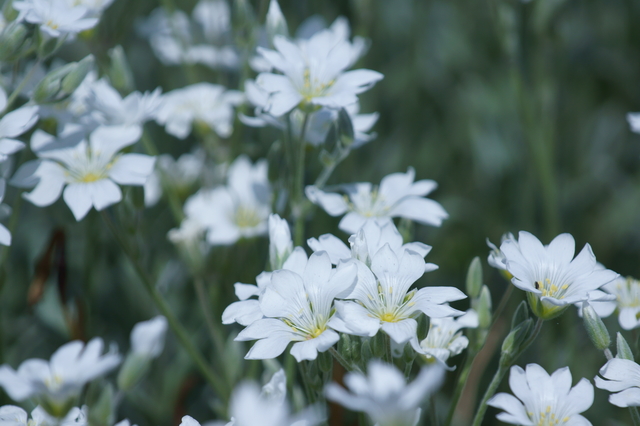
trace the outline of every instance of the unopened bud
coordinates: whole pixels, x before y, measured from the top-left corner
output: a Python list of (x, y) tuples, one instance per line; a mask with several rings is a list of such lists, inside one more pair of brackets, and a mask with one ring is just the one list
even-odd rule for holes
[(117, 379), (118, 388), (123, 391), (131, 390), (146, 374), (149, 369), (151, 362), (151, 358), (147, 356), (142, 355), (131, 352), (127, 356), (119, 372)]
[(480, 329), (488, 329), (491, 324), (492, 318), (492, 304), (491, 295), (488, 287), (485, 285), (482, 287), (476, 308), (478, 315), (478, 325)]
[(122, 46), (118, 45), (111, 49), (108, 53), (110, 60), (110, 65), (107, 71), (112, 86), (121, 92), (128, 93), (134, 89), (134, 83), (133, 74), (129, 65), (126, 55)]
[(371, 347), (373, 354), (376, 358), (383, 358), (386, 352), (387, 339), (385, 339), (384, 332), (380, 331), (371, 339)]
[(24, 49), (22, 49), (28, 36), (28, 31), (26, 26), (22, 23), (12, 22), (4, 30), (0, 35), (0, 60), (7, 61), (16, 59)]
[(288, 29), (287, 25), (286, 20), (282, 12), (277, 0), (271, 0), (268, 10), (266, 18), (266, 29), (268, 38), (271, 45), (273, 45), (274, 36), (279, 35), (287, 37), (288, 35)]
[(634, 361), (634, 356), (632, 351), (629, 345), (620, 332), (617, 332), (617, 341), (616, 339), (617, 347), (617, 358), (624, 359)]
[(63, 66), (48, 73), (40, 82), (34, 90), (33, 99), (36, 103), (51, 103), (63, 100), (73, 93), (82, 82), (93, 65), (93, 56), (89, 55), (81, 61), (77, 63), (70, 63)]
[(63, 92), (63, 96), (71, 95), (84, 80), (87, 75), (94, 65), (94, 59), (93, 55), (88, 55), (80, 61), (76, 63), (73, 69), (63, 78), (61, 87)]
[(609, 333), (606, 327), (591, 305), (586, 302), (583, 302), (582, 310), (584, 325), (591, 340), (595, 347), (600, 350), (603, 350), (609, 347), (611, 342)]
[(97, 400), (89, 406), (88, 417), (89, 424), (96, 426), (111, 426), (114, 422), (113, 402), (114, 392), (113, 386), (111, 384), (107, 384), (102, 390)]
[(512, 318), (511, 329), (513, 329), (519, 324), (530, 318), (529, 312), (529, 308), (526, 301), (522, 301), (518, 306)]
[(371, 340), (373, 339), (364, 339), (361, 346), (361, 358), (365, 363), (372, 359), (373, 357), (373, 352), (371, 346)]
[(325, 373), (328, 373), (332, 371), (333, 365), (333, 359), (332, 355), (328, 352), (325, 351), (318, 354), (317, 361), (318, 366), (321, 371)]
[(338, 132), (340, 141), (343, 146), (348, 147), (352, 145), (354, 141), (355, 134), (353, 125), (351, 117), (345, 108), (341, 108), (338, 113)]
[(533, 319), (528, 319), (517, 326), (512, 330), (504, 340), (501, 349), (501, 361), (507, 364), (510, 363), (512, 357), (517, 354), (522, 345), (529, 335), (533, 325)]
[(13, 2), (9, 1), (5, 1), (2, 10), (2, 14), (5, 20), (8, 21), (13, 21), (18, 17), (19, 13), (19, 12), (12, 7)]
[(476, 256), (472, 261), (469, 266), (466, 278), (466, 290), (468, 295), (471, 299), (475, 299), (479, 297), (482, 287), (482, 277), (483, 273), (480, 258)]

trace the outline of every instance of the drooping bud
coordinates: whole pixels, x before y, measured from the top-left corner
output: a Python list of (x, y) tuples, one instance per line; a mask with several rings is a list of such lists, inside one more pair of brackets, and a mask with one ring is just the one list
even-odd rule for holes
[(583, 301), (582, 310), (584, 325), (591, 340), (595, 347), (600, 350), (603, 350), (609, 347), (611, 342), (609, 333), (606, 327), (591, 305)]
[(482, 287), (482, 277), (483, 273), (480, 258), (476, 256), (472, 261), (469, 266), (466, 278), (466, 289), (468, 296), (472, 299), (476, 299), (480, 294)]
[(70, 63), (63, 66), (48, 73), (35, 88), (33, 94), (33, 100), (37, 103), (51, 103), (61, 101), (71, 95), (82, 82), (93, 65), (94, 60), (92, 55), (89, 55), (81, 61), (77, 63)]
[(65, 97), (72, 94), (84, 80), (87, 75), (94, 65), (94, 57), (90, 54), (77, 63), (73, 69), (63, 78), (61, 87)]
[(273, 40), (276, 35), (281, 35), (286, 37), (289, 35), (286, 20), (282, 12), (277, 0), (271, 0), (268, 10), (266, 18), (266, 29), (268, 38), (271, 45), (273, 45)]
[(617, 332), (617, 337), (616, 341), (617, 345), (617, 357), (623, 359), (634, 361), (634, 356), (632, 351), (629, 345), (620, 332)]
[(534, 326), (532, 319), (528, 319), (521, 323), (507, 335), (503, 342), (501, 350), (501, 357), (500, 362), (504, 365), (510, 365), (512, 359), (518, 352), (525, 341), (528, 337)]
[(124, 93), (128, 93), (133, 90), (134, 86), (133, 74), (126, 57), (123, 47), (119, 45), (111, 49), (108, 53), (110, 60), (110, 65), (107, 72), (109, 80), (114, 88)]

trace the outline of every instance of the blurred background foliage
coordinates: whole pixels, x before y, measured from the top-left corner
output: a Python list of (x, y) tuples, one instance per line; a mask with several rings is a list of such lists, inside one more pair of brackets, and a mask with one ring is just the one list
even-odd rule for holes
[[(430, 196), (443, 204), (451, 216), (441, 228), (412, 226), (413, 238), (434, 246), (427, 260), (441, 267), (421, 280), (421, 284), (463, 286), (466, 269), (473, 256), (487, 256), (486, 237), (498, 244), (502, 232), (528, 230), (547, 243), (561, 231), (573, 234), (579, 248), (589, 241), (599, 261), (622, 275), (640, 276), (640, 136), (630, 132), (624, 115), (640, 109), (640, 3), (636, 0), (533, 0), (529, 2), (502, 0), (284, 0), (280, 2), (291, 32), (308, 17), (320, 14), (328, 24), (341, 14), (350, 20), (353, 33), (370, 39), (370, 49), (357, 66), (381, 71), (386, 78), (361, 97), (362, 113), (380, 112), (376, 139), (356, 151), (339, 167), (328, 184), (362, 181), (378, 182), (387, 174), (415, 167), (417, 179), (435, 179), (440, 187)], [(130, 326), (153, 315), (155, 310), (131, 268), (94, 210), (79, 224), (60, 200), (45, 212), (27, 203), (22, 205), (12, 247), (4, 266), (1, 311), (0, 361), (14, 365), (31, 356), (48, 358), (53, 350), (69, 339), (101, 336), (127, 350)], [(229, 342), (227, 359), (222, 362), (210, 347), (187, 269), (165, 236), (176, 225), (165, 202), (149, 210), (135, 210), (135, 191), (130, 189), (126, 201), (113, 208), (137, 240), (142, 260), (177, 313), (230, 384), (247, 375), (259, 377), (260, 363), (241, 361), (247, 347)], [(122, 44), (134, 73), (136, 90), (151, 90), (160, 85), (164, 92), (201, 80), (239, 88), (250, 73), (212, 71), (203, 67), (165, 67), (156, 59), (148, 44), (135, 31), (136, 22), (161, 4), (150, 0), (115, 0), (90, 38), (66, 45), (60, 56), (73, 61), (93, 52), (101, 64), (107, 63), (107, 49)], [(187, 412), (202, 421), (213, 417), (211, 405), (215, 399), (170, 335), (169, 345), (147, 380), (123, 400), (120, 414), (143, 426), (175, 424)], [(550, 372), (568, 364), (576, 381), (581, 377), (593, 378), (606, 359), (592, 347), (574, 309), (544, 325), (540, 339), (518, 363), (537, 362)], [(216, 318), (233, 299), (233, 282), (252, 282), (267, 262), (267, 242), (264, 238), (210, 251), (206, 282)], [(269, 129), (251, 129), (236, 121), (234, 135), (226, 143), (232, 157), (245, 151), (255, 158), (266, 157), (278, 133)], [(251, 37), (247, 15), (262, 23), (269, 1), (232, 1), (235, 43), (243, 50)], [(605, 391), (596, 390), (596, 403), (585, 415), (596, 425), (629, 424), (628, 412), (609, 405)], [(164, 133), (159, 126), (146, 125), (161, 152), (179, 156), (200, 142), (195, 135), (182, 142)], [(307, 238), (329, 232), (346, 238), (337, 228), (338, 220), (317, 209), (307, 224)], [(523, 292), (515, 291), (487, 346), (498, 345)], [(485, 369), (477, 368), (471, 380), (483, 393), (497, 362), (490, 350), (482, 354)], [(508, 285), (498, 272), (485, 266), (484, 278), (496, 306)], [(451, 373), (435, 408), (444, 416), (456, 372)], [(309, 159), (307, 183), (311, 183), (320, 168), (315, 148)], [(473, 410), (472, 394), (464, 394), (461, 411)], [(15, 208), (19, 194), (12, 188), (4, 200)], [(174, 1), (189, 14), (196, 2), (192, 0)], [(616, 317), (605, 320), (612, 334), (619, 330)], [(484, 424), (499, 424), (490, 408)], [(627, 339), (637, 347), (637, 333), (624, 332)], [(464, 300), (455, 307), (468, 308)], [(54, 248), (45, 256), (51, 240)]]

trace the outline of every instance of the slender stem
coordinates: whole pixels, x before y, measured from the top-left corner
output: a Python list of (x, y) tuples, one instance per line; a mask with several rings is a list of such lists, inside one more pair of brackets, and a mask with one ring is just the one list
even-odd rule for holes
[(194, 286), (196, 290), (202, 312), (211, 337), (220, 355), (222, 355), (224, 348), (224, 338), (220, 329), (216, 326), (207, 302), (209, 299), (206, 292), (203, 279), (197, 276), (194, 280)]
[(333, 356), (347, 371), (351, 371), (362, 372), (359, 367), (353, 364), (348, 361), (333, 347), (329, 348), (329, 350)]
[(391, 341), (389, 335), (385, 333), (382, 333), (385, 352), (385, 361), (390, 364), (393, 362), (392, 356), (391, 353)]
[(300, 371), (300, 375), (302, 376), (303, 384), (308, 404), (312, 404), (315, 400), (315, 395), (309, 383), (308, 370), (306, 363), (308, 361), (304, 361), (298, 362), (298, 366)]
[(604, 354), (607, 359), (607, 360), (611, 360), (613, 357), (611, 350), (609, 348), (605, 348), (603, 352), (604, 352)]
[(472, 368), (473, 362), (477, 353), (468, 352), (467, 355), (464, 366), (458, 378), (458, 380), (450, 405), (445, 423), (445, 426), (450, 426), (458, 404), (460, 398), (462, 394), (463, 390)]
[(327, 165), (325, 167), (314, 183), (317, 188), (322, 189), (325, 185), (327, 181), (337, 166), (345, 159), (346, 159), (350, 151), (349, 149), (343, 149), (338, 147), (335, 149), (340, 149), (336, 153), (337, 156), (334, 161)]
[(429, 402), (430, 402), (429, 407), (430, 414), (431, 426), (437, 426), (440, 424), (438, 420), (437, 410), (436, 409), (437, 405), (435, 399), (435, 395), (431, 395)]
[[(171, 211), (177, 223), (180, 224), (184, 218), (184, 215), (180, 199), (164, 170), (158, 168), (161, 175), (161, 181), (165, 183), (164, 188)], [(152, 139), (146, 131), (144, 131), (141, 140), (145, 149), (149, 155), (158, 157), (159, 153)]]
[(404, 373), (405, 378), (408, 379), (409, 379), (413, 365), (414, 361), (413, 359), (405, 364)]
[(227, 392), (223, 381), (207, 364), (204, 358), (189, 338), (187, 330), (182, 326), (156, 288), (151, 279), (147, 274), (121, 233), (109, 217), (105, 210), (101, 212), (103, 219), (120, 245), (123, 251), (127, 256), (137, 273), (144, 286), (158, 309), (166, 318), (171, 328), (182, 345), (206, 379), (218, 393), (218, 396), (226, 402), (228, 398)]
[(493, 314), (492, 323), (493, 324), (500, 316), (502, 312), (505, 308), (510, 297), (513, 292), (514, 285), (510, 283), (508, 283), (508, 287), (504, 293), (496, 309)]
[(481, 401), (474, 419), (472, 426), (481, 426), (485, 414), (487, 409), (487, 402), (495, 393), (504, 376), (511, 366), (536, 338), (541, 330), (543, 319), (538, 318), (534, 329), (528, 339), (524, 341), (518, 350), (512, 355), (503, 353), (500, 360), (499, 367), (494, 376)]
[(310, 113), (305, 113), (303, 120), (298, 143), (298, 157), (295, 166), (295, 170), (296, 170), (294, 178), (295, 185), (294, 190), (294, 206), (295, 228), (294, 236), (295, 240), (295, 246), (302, 246), (304, 239), (304, 222), (305, 218), (304, 205), (304, 181), (305, 161), (306, 147), (305, 140), (306, 130)]
[(633, 406), (634, 407), (629, 407), (629, 409), (633, 423), (634, 426), (640, 426), (640, 415), (637, 407)]
[(20, 83), (16, 88), (11, 94), (7, 100), (5, 108), (5, 112), (9, 112), (12, 105), (26, 85), (32, 77), (36, 69), (39, 68), (40, 60), (37, 60), (32, 66), (28, 73), (25, 76)]

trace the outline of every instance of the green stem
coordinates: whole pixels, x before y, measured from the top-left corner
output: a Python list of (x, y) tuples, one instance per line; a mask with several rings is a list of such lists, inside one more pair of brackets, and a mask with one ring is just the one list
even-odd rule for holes
[(329, 348), (330, 352), (337, 361), (348, 371), (353, 371), (357, 372), (362, 373), (362, 372), (359, 367), (353, 364), (348, 361), (333, 347)]
[(634, 407), (629, 407), (629, 409), (633, 423), (634, 426), (640, 426), (640, 415), (637, 407), (633, 406)]
[(382, 333), (384, 345), (385, 353), (385, 361), (390, 364), (392, 364), (393, 360), (391, 352), (391, 340), (388, 334), (384, 333)]
[(468, 351), (464, 366), (459, 376), (450, 405), (445, 424), (445, 426), (450, 426), (457, 407), (458, 403), (463, 391), (472, 367), (475, 356), (478, 354), (469, 352)]
[(141, 281), (158, 309), (166, 318), (171, 328), (176, 336), (205, 378), (217, 392), (219, 397), (226, 402), (228, 398), (227, 392), (223, 381), (207, 364), (204, 358), (189, 338), (187, 330), (183, 327), (174, 315), (166, 301), (163, 298), (129, 246), (124, 237), (109, 217), (105, 210), (101, 212), (103, 219), (126, 255), (129, 259)]
[(305, 160), (306, 149), (305, 136), (310, 113), (305, 113), (303, 120), (298, 143), (298, 157), (296, 161), (295, 168), (294, 183), (295, 181), (293, 210), (295, 221), (294, 242), (296, 246), (301, 246), (304, 241), (304, 224), (305, 218), (304, 199), (304, 182)]
[[(171, 184), (171, 181), (162, 169), (158, 168), (158, 170), (161, 176), (161, 181), (165, 183), (164, 188), (163, 188), (167, 197), (171, 211), (177, 223), (180, 224), (184, 218), (184, 212), (183, 214), (182, 204), (178, 195)], [(149, 155), (158, 157), (159, 152), (148, 133), (144, 130), (141, 140), (145, 149)]]
[(487, 409), (487, 401), (494, 395), (504, 376), (511, 366), (536, 338), (541, 330), (543, 319), (538, 318), (533, 331), (527, 340), (524, 341), (520, 347), (513, 355), (503, 354), (500, 360), (498, 369), (495, 374), (481, 401), (474, 419), (472, 426), (481, 426), (485, 414)]
[(220, 328), (216, 327), (216, 324), (212, 316), (207, 302), (209, 299), (206, 292), (203, 280), (200, 276), (194, 279), (194, 286), (196, 290), (202, 312), (211, 338), (218, 351), (218, 354), (221, 358), (224, 354), (225, 340), (221, 332)]
[(40, 65), (40, 60), (37, 60), (32, 66), (28, 73), (25, 76), (20, 83), (16, 88), (11, 94), (7, 100), (7, 103), (5, 107), (5, 113), (9, 112), (12, 105), (26, 85), (32, 77), (35, 71)]

